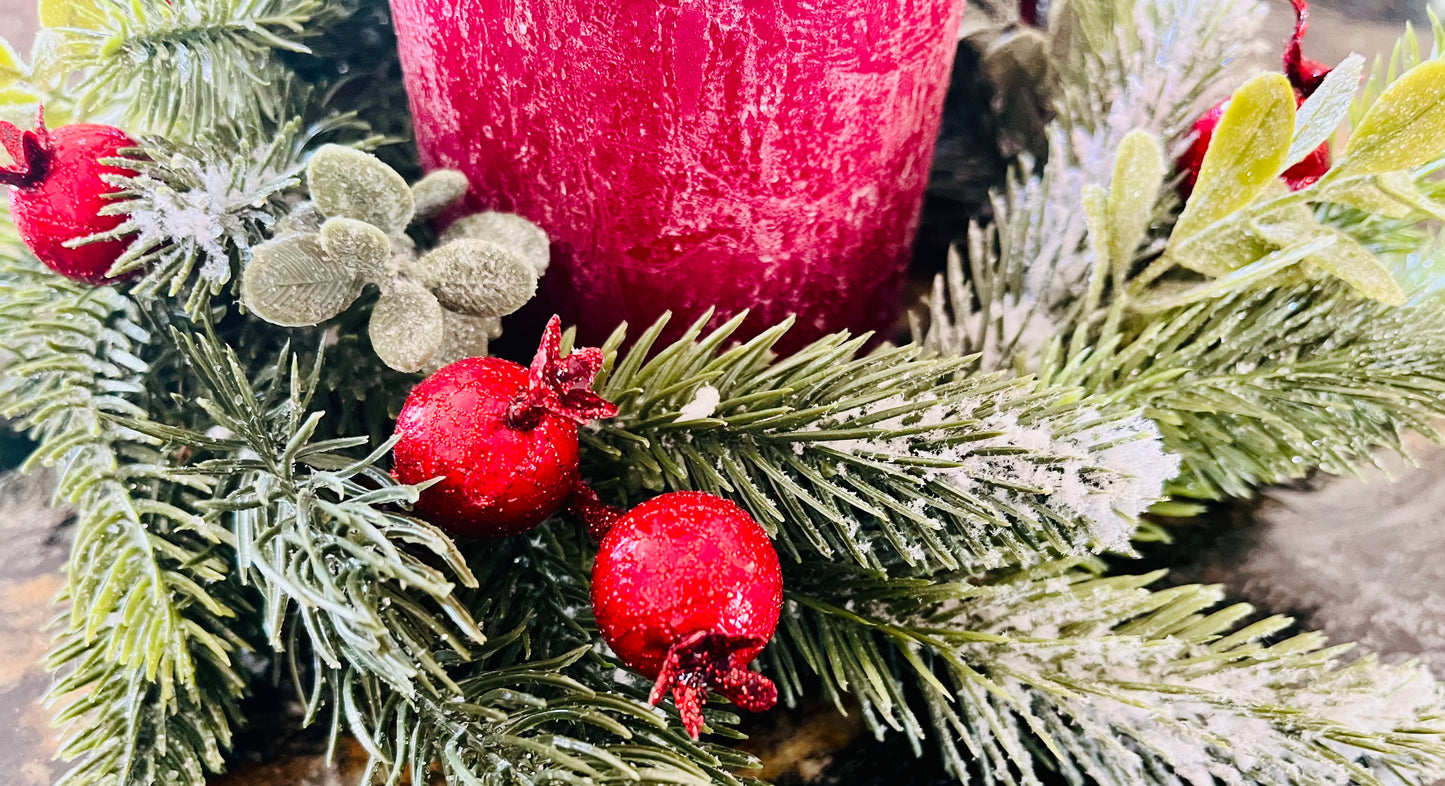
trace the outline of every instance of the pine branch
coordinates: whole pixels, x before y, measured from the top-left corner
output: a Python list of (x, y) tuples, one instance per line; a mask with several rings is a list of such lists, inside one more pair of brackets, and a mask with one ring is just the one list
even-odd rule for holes
[(1078, 166), (1102, 166), (1125, 134), (1143, 128), (1167, 140), (1184, 140), (1209, 90), (1220, 83), (1225, 71), (1255, 36), (1265, 6), (1256, 0), (1065, 0), (1051, 15), (1051, 37), (1056, 45), (1057, 73), (1062, 83), (1058, 92), (1058, 114), (1071, 132), (1081, 132), (1093, 138), (1082, 142), (1094, 155), (1080, 154)]
[(49, 41), (47, 50), (59, 53), (53, 62), (38, 63), (36, 68), (60, 85), (73, 70), (85, 75), (77, 98), (81, 115), (120, 104), (127, 129), (191, 140), (221, 127), (244, 128), (278, 127), (293, 115), (287, 101), (295, 79), (292, 69), (277, 55), (282, 52), (306, 53), (305, 38), (320, 32), (326, 24), (345, 16), (345, 7), (320, 0), (180, 0), (140, 3), (100, 0), (72, 21), (75, 26), (41, 31)]
[(1167, 447), (1183, 458), (1182, 490), (1193, 497), (1249, 496), (1256, 487), (1305, 476), (1314, 467), (1341, 474), (1371, 460), (1371, 451), (1383, 447), (1402, 454), (1401, 431), (1438, 434), (1434, 422), (1445, 414), (1445, 315), (1436, 307), (1395, 308), (1353, 297), (1344, 285), (1304, 284), (1271, 290), (1244, 293), (1182, 309), (1154, 320), (1128, 340), (1096, 348), (1094, 354), (1059, 372), (1059, 384), (1078, 385), (1144, 410), (1159, 426)]
[(834, 335), (780, 361), (770, 351), (789, 326), (781, 325), (743, 345), (724, 349), (741, 316), (705, 336), (702, 319), (671, 347), (653, 346), (663, 322), (644, 333), (624, 356), (616, 355), (623, 338), (621, 330), (607, 342), (608, 364), (598, 389), (621, 408), (618, 417), (585, 434), (584, 476), (628, 499), (668, 490), (697, 489), (735, 498), (773, 535), (780, 549), (799, 560), (817, 554), (879, 569), (899, 564), (975, 569), (1038, 561), (1050, 555), (1126, 548), (1137, 516), (1153, 502), (1177, 465), (1159, 449), (1155, 430), (1141, 418), (1099, 409), (1068, 390), (1042, 390), (1029, 380), (975, 375), (972, 358), (936, 358), (919, 347), (887, 348), (860, 355), (868, 339)]
[[(1244, 605), (1217, 608), (1223, 594), (1215, 587), (1185, 586), (1149, 591), (1159, 575), (1101, 577), (1072, 563), (1054, 563), (978, 585), (959, 579), (882, 579), (823, 570), (792, 580), (786, 624), (765, 656), (773, 674), (796, 675), (781, 682), (795, 691), (799, 674), (816, 674), (832, 697), (855, 694), (874, 727), (900, 729), (916, 742), (931, 733), (956, 776), (988, 783), (1037, 784), (1053, 769), (1071, 783), (1340, 784), (1430, 783), (1445, 772), (1445, 691), (1418, 665), (1384, 666), (1370, 657), (1345, 662), (1348, 646), (1325, 648), (1321, 633), (1279, 638), (1292, 621), (1277, 617), (1247, 623), (1252, 611)], [(922, 700), (927, 724), (914, 713), (909, 699)]]
[[(396, 485), (378, 463), (392, 447), (384, 443), (362, 458), (351, 454), (366, 438), (318, 438), (323, 412), (310, 407), (325, 365), (319, 354), (307, 372), (285, 348), (254, 377), (204, 321), (197, 330), (171, 334), (206, 393), (195, 402), (215, 424), (205, 434), (141, 421), (128, 427), (196, 451), (188, 474), (207, 479), (219, 492), (198, 506), (213, 523), (230, 526), (241, 572), (262, 598), (259, 614), (268, 638), (297, 685), (309, 686), (302, 697), (310, 720), (329, 710), (331, 733), (353, 733), (371, 755), (370, 768), (390, 784), (437, 763), (450, 782), (525, 784), (562, 781), (741, 784), (729, 771), (751, 765), (747, 756), (690, 741), (660, 713), (635, 697), (603, 692), (615, 686), (598, 665), (573, 667), (594, 646), (592, 630), (572, 623), (567, 638), (548, 636), (559, 627), (530, 626), (529, 615), (508, 613), (501, 586), (526, 569), (520, 553), (492, 544), (464, 558), (445, 534), (398, 511), (416, 500), (417, 488)], [(479, 565), (493, 581), (485, 590), (459, 593), (459, 587), (477, 587), (469, 562)], [(494, 640), (486, 639), (465, 601), (487, 616)], [(577, 579), (572, 569), (549, 576), (551, 582)], [(539, 658), (531, 652), (530, 637), (551, 654)], [(547, 571), (559, 570), (560, 558), (543, 560)], [(544, 547), (519, 543), (533, 555)], [(603, 690), (578, 682), (573, 671)]]
[(350, 115), (334, 115), (307, 125), (297, 116), (279, 130), (256, 137), (216, 128), (203, 143), (181, 144), (150, 136), (127, 158), (113, 161), (137, 172), (134, 176), (113, 176), (108, 179), (117, 187), (116, 201), (102, 212), (125, 216), (125, 221), (113, 230), (88, 240), (130, 238), (130, 246), (112, 268), (114, 275), (138, 269), (147, 273), (131, 290), (137, 297), (176, 296), (189, 287), (184, 310), (197, 315), (234, 277), (236, 269), (248, 262), (252, 246), (270, 237), (270, 230), (290, 207), (286, 194), (298, 185), (311, 150), (336, 137), (357, 137), (365, 147), (381, 141)]
[(11, 353), (0, 373), (0, 410), (40, 442), (30, 464), (63, 464), (56, 497), (75, 506), (77, 525), (69, 568), (70, 582), (61, 600), (70, 607), (50, 663), (63, 675), (51, 694), (68, 703), (60, 715), (67, 737), (61, 756), (78, 761), (64, 779), (67, 784), (150, 784), (163, 777), (177, 783), (202, 784), (206, 771), (218, 771), (239, 717), (237, 705), (247, 683), (235, 656), (248, 645), (236, 632), (237, 616), (250, 610), (237, 588), (230, 583), (228, 549), (219, 533), (185, 509), (189, 498), (207, 493), (206, 484), (178, 482), (169, 474), (174, 459), (145, 437), (116, 427), (106, 416), (145, 417), (148, 338), (133, 304), (111, 289), (78, 286), (46, 272), (15, 247), (0, 248), (0, 343)]

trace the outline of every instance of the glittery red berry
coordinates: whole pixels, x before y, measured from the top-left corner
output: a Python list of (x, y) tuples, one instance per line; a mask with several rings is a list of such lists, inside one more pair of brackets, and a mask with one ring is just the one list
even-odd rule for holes
[(136, 147), (136, 142), (120, 130), (106, 125), (76, 124), (48, 130), (41, 116), (34, 130), (23, 131), (8, 122), (0, 122), (0, 139), (14, 163), (0, 169), (0, 184), (11, 186), (10, 210), (20, 236), (37, 258), (54, 271), (69, 278), (91, 284), (109, 284), (137, 275), (140, 271), (111, 279), (105, 274), (129, 246), (130, 239), (106, 240), (69, 248), (65, 243), (116, 229), (126, 218), (121, 215), (100, 215), (100, 210), (114, 200), (107, 198), (118, 190), (101, 178), (106, 175), (134, 175), (134, 171), (100, 163), (103, 159), (120, 157), (122, 149)]
[[(1295, 90), (1297, 103), (1302, 105), (1318, 88), (1331, 69), (1323, 64), (1303, 57), (1302, 40), (1308, 27), (1309, 7), (1307, 0), (1292, 0), (1296, 13), (1296, 25), (1283, 58), (1285, 72)], [(1187, 198), (1195, 187), (1215, 130), (1229, 103), (1225, 100), (1214, 107), (1197, 121), (1193, 129), (1194, 140), (1180, 159), (1179, 165), (1184, 174), (1180, 187), (1182, 195)], [(1307, 157), (1284, 172), (1282, 176), (1291, 190), (1299, 190), (1314, 184), (1328, 171), (1331, 165), (1331, 153), (1328, 143), (1324, 143)]]
[(526, 532), (565, 505), (579, 485), (577, 424), (596, 418), (612, 417), (617, 409), (590, 390), (602, 362), (600, 349), (583, 349), (563, 358), (560, 354), (560, 322), (553, 317), (530, 369), (502, 359), (487, 357), (464, 359), (441, 369), (411, 390), (397, 421), (393, 474), (401, 483), (418, 484), (440, 476), (441, 480), (422, 492), (415, 508), (423, 517), (461, 537), (499, 537)]
[(678, 492), (655, 497), (617, 519), (602, 541), (593, 571), (592, 602), (602, 637), (624, 663), (656, 681), (650, 700), (655, 704), (671, 691), (687, 731), (696, 739), (702, 727), (701, 707), (710, 688), (742, 708), (761, 712), (776, 704), (777, 688), (769, 679), (746, 668), (773, 636), (782, 608), (782, 578), (778, 556), (766, 533), (745, 511), (727, 500), (699, 492)]

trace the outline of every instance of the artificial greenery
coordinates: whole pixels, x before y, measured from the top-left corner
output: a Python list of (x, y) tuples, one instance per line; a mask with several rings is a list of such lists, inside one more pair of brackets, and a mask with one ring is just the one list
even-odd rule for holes
[[(1357, 95), (1358, 60), (1349, 60), (1301, 107), (1278, 76), (1233, 79), (1224, 67), (1253, 32), (1251, 0), (1070, 0), (1053, 4), (1047, 31), (1025, 35), (1029, 58), (1049, 57), (1047, 157), (1021, 156), (983, 224), (958, 224), (964, 242), (917, 321), (918, 343), (874, 348), (867, 337), (831, 336), (784, 358), (773, 351), (788, 325), (733, 343), (741, 319), (694, 325), (664, 347), (661, 323), (614, 334), (596, 388), (619, 405), (619, 417), (582, 430), (583, 474), (607, 500), (626, 505), (671, 489), (702, 489), (737, 500), (772, 534), (782, 556), (788, 598), (779, 633), (760, 661), (790, 702), (821, 696), (944, 760), (958, 778), (994, 783), (1429, 783), (1445, 775), (1445, 695), (1426, 670), (1351, 656), (1281, 618), (1261, 619), (1211, 587), (1165, 585), (1161, 574), (1130, 575), (1125, 561), (1149, 511), (1187, 512), (1165, 494), (1220, 499), (1314, 471), (1348, 472), (1445, 413), (1445, 329), (1434, 272), (1445, 147), (1445, 66), (1408, 35)], [(439, 236), (413, 222), (456, 200), (462, 180), (439, 173), (408, 186), (415, 163), (395, 137), (406, 129), (384, 3), (305, 0), (46, 1), (34, 58), (0, 50), (0, 100), (10, 114), (116, 123), (141, 141), (113, 206), (133, 244), (117, 270), (146, 269), (135, 284), (87, 289), (46, 273), (4, 225), (0, 245), (0, 411), (39, 442), (31, 463), (59, 468), (58, 499), (75, 507), (78, 522), (54, 657), (70, 784), (199, 784), (224, 768), (246, 694), (261, 684), (294, 686), (307, 723), (360, 740), (376, 777), (393, 784), (433, 769), (453, 783), (748, 783), (753, 760), (735, 749), (737, 717), (712, 706), (707, 741), (694, 743), (598, 643), (587, 596), (593, 541), (563, 515), (523, 538), (460, 544), (409, 512), (418, 490), (390, 479), (388, 432), (404, 395), (436, 353), (395, 352), (397, 315), (441, 309), (491, 321), (502, 312), (474, 254), (428, 264), (415, 248), (459, 249), (499, 239), (536, 285), (548, 248), (534, 228), (496, 213), (465, 217)], [(1235, 94), (1189, 202), (1177, 198), (1172, 164), (1198, 111), (1227, 87)], [(1289, 193), (1275, 175), (1344, 124), (1351, 128), (1330, 174), (1313, 187)], [(466, 349), (484, 352), (489, 321)]]

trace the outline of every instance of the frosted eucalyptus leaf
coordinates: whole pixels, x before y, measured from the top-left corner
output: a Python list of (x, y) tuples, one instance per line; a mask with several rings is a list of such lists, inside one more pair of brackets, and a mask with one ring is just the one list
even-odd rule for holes
[(1351, 55), (1328, 74), (1317, 89), (1297, 112), (1295, 136), (1286, 159), (1286, 168), (1299, 163), (1330, 139), (1343, 120), (1347, 117), (1362, 75), (1365, 59), (1358, 55)]
[(393, 288), (383, 294), (374, 307), (368, 333), (377, 356), (390, 367), (403, 372), (415, 372), (423, 369), (443, 344), (445, 326), (443, 309), (434, 296), (418, 283), (400, 278)]
[(1396, 80), (1374, 104), (1352, 133), (1344, 156), (1335, 168), (1334, 176), (1343, 177), (1412, 169), (1433, 161), (1445, 153), (1445, 61), (1437, 60), (1420, 64)]
[(243, 276), (242, 295), (245, 305), (264, 320), (282, 326), (306, 326), (318, 324), (339, 314), (358, 297), (364, 284), (349, 267), (326, 257), (317, 234), (300, 234), (283, 237), (256, 247)]
[(1388, 266), (1355, 239), (1337, 230), (1320, 225), (1306, 209), (1302, 215), (1292, 215), (1289, 220), (1278, 222), (1257, 222), (1256, 229), (1265, 240), (1280, 247), (1286, 247), (1304, 243), (1317, 238), (1330, 238), (1333, 242), (1307, 257), (1306, 263), (1342, 280), (1364, 297), (1391, 305), (1402, 305), (1406, 299), (1405, 293), (1392, 274)]
[(313, 202), (307, 201), (299, 204), (277, 222), (272, 235), (278, 238), (282, 235), (319, 232), (324, 219)]
[(329, 258), (351, 268), (360, 278), (378, 283), (386, 273), (387, 263), (391, 255), (391, 243), (387, 235), (374, 225), (351, 218), (328, 218), (320, 230), (320, 242)]
[(466, 193), (469, 187), (469, 182), (465, 175), (459, 171), (443, 169), (433, 171), (411, 186), (413, 198), (415, 204), (413, 221), (430, 218), (460, 200)]
[(442, 345), (422, 370), (428, 374), (448, 364), (465, 358), (486, 356), (490, 341), (501, 335), (501, 320), (496, 317), (475, 317), (444, 310), (444, 336)]
[(1250, 80), (1234, 94), (1217, 127), (1201, 168), (1198, 180), (1174, 231), (1174, 240), (1182, 241), (1202, 231), (1210, 225), (1253, 203), (1283, 171), (1295, 124), (1295, 95), (1289, 81), (1282, 74), (1263, 74)]
[(373, 224), (389, 234), (400, 233), (410, 222), (415, 208), (411, 190), (401, 175), (372, 155), (350, 148), (337, 145), (325, 145), (315, 153), (308, 164), (307, 179), (312, 199), (323, 214), (329, 217), (346, 217)]
[(512, 313), (531, 299), (537, 288), (537, 277), (532, 267), (517, 253), (496, 243), (483, 240), (465, 239), (447, 243), (428, 253), (418, 263), (417, 270), (426, 285), (447, 309), (474, 316), (499, 316)]
[(1163, 151), (1157, 138), (1147, 131), (1137, 130), (1127, 135), (1121, 142), (1108, 197), (1107, 222), (1110, 228), (1109, 255), (1116, 265), (1128, 266), (1144, 239), (1154, 215), (1154, 209), (1167, 172)]
[(535, 224), (519, 215), (499, 212), (486, 212), (465, 216), (454, 222), (442, 235), (443, 242), (464, 238), (488, 240), (518, 252), (527, 260), (539, 278), (545, 273), (549, 265), (550, 253), (550, 242), (545, 232)]

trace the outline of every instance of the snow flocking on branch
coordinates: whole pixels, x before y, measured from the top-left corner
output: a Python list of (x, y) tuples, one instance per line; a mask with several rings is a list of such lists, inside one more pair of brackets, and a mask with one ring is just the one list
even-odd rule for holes
[(1049, 156), (1044, 166), (1024, 156), (1004, 189), (992, 198), (997, 225), (989, 229), (971, 228), (966, 246), (972, 281), (948, 298), (954, 305), (979, 302), (971, 311), (950, 314), (944, 302), (942, 281), (934, 288), (928, 344), (955, 354), (981, 353), (983, 370), (1034, 369), (1034, 362), (1050, 340), (1068, 330), (1069, 309), (1082, 295), (1096, 261), (1089, 244), (1084, 195), (1085, 185), (1110, 185), (1116, 152), (1127, 135), (1140, 129), (1157, 135), (1177, 155), (1191, 142), (1187, 133), (1205, 94), (1252, 39), (1267, 8), (1255, 0), (1137, 0), (1132, 3), (1074, 3), (1055, 20), (1069, 34), (1057, 37), (1075, 47), (1060, 53), (1061, 83), (1055, 102), (1059, 118), (1048, 128)]
[[(828, 448), (861, 456), (930, 461), (933, 465), (922, 470), (922, 476), (970, 496), (985, 498), (1043, 530), (1048, 520), (1073, 522), (1087, 530), (1089, 547), (1096, 551), (1127, 551), (1139, 516), (1164, 495), (1164, 484), (1178, 475), (1179, 459), (1164, 450), (1156, 424), (1142, 416), (1110, 417), (1088, 406), (1069, 410), (1064, 420), (1044, 419), (1023, 423), (1015, 410), (986, 408), (981, 400), (941, 403), (917, 413), (870, 422), (870, 428), (907, 432), (978, 416), (971, 438), (954, 442), (947, 427), (918, 436), (826, 441)], [(869, 421), (871, 415), (892, 410), (907, 402), (901, 394), (872, 403), (855, 413), (858, 420)], [(1012, 555), (996, 554), (982, 561), (992, 568), (1012, 563)], [(989, 542), (988, 523), (978, 522), (977, 541)]]

